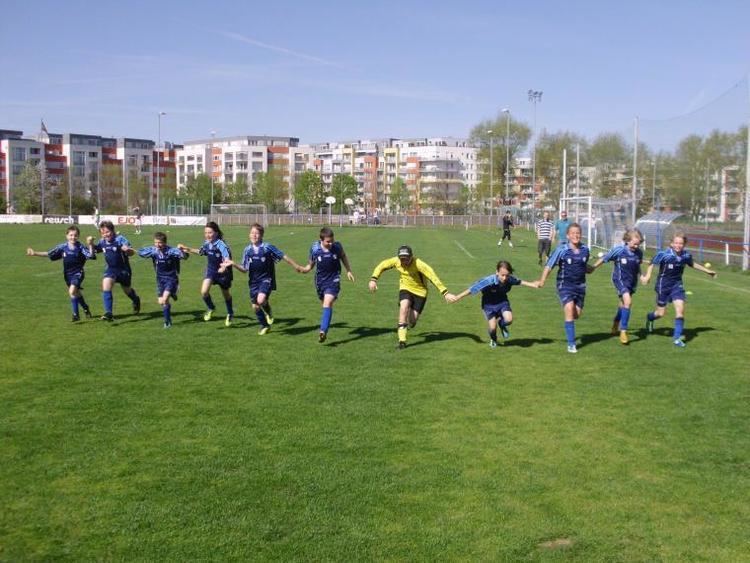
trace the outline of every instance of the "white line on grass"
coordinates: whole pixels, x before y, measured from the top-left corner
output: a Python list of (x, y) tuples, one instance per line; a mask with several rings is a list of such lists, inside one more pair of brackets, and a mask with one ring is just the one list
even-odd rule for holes
[(475, 259), (475, 257), (469, 252), (468, 252), (466, 248), (457, 241), (455, 239), (454, 242), (465, 254), (467, 254), (470, 258)]
[(691, 282), (695, 280), (707, 283), (712, 285), (716, 285), (727, 289), (746, 293), (750, 293), (749, 289), (724, 284), (708, 277), (696, 277), (690, 280)]

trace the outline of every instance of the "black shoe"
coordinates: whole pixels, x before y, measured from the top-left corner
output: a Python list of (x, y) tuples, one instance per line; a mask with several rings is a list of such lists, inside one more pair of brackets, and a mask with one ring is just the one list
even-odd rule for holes
[(80, 320), (80, 316), (77, 314), (73, 314), (72, 317), (72, 322), (78, 322)]
[(327, 335), (325, 332), (321, 331), (319, 333), (319, 343), (322, 343), (326, 341)]
[(133, 310), (134, 314), (138, 314), (140, 312), (141, 304), (141, 300), (139, 296), (136, 296), (135, 300), (133, 302)]
[(100, 320), (104, 321), (111, 322), (113, 321), (113, 317), (112, 313), (104, 313), (100, 318)]
[(84, 310), (84, 314), (86, 318), (90, 319), (92, 318), (92, 314), (89, 308), (85, 308)]
[(407, 345), (405, 341), (399, 341), (398, 345), (398, 349), (405, 349)]

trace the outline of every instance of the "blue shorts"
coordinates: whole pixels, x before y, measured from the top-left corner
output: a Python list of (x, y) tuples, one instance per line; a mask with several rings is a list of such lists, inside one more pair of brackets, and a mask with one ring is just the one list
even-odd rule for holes
[(493, 318), (501, 318), (505, 311), (512, 312), (509, 301), (505, 301), (495, 304), (491, 304), (483, 305), (482, 309), (486, 319), (489, 320)]
[(82, 285), (85, 275), (83, 271), (73, 273), (64, 273), (64, 278), (65, 282), (68, 287), (73, 286), (83, 289)]
[(585, 285), (578, 287), (564, 287), (558, 288), (558, 294), (561, 305), (563, 306), (572, 301), (578, 308), (583, 309), (585, 300), (585, 294), (586, 290)]
[(324, 285), (317, 285), (316, 289), (318, 296), (318, 298), (322, 301), (327, 293), (328, 294), (334, 296), (335, 300), (337, 298), (340, 291), (340, 282), (330, 282)]
[(657, 288), (657, 304), (659, 307), (663, 307), (676, 300), (686, 301), (686, 296), (684, 288), (682, 284), (676, 285), (664, 288)]
[(233, 270), (229, 269), (223, 273), (206, 271), (204, 278), (211, 280), (212, 284), (218, 285), (221, 288), (227, 290), (231, 288), (233, 278), (232, 271)]
[(178, 279), (162, 278), (157, 278), (157, 296), (161, 297), (165, 291), (169, 291), (172, 298), (177, 299), (177, 295), (179, 284)]
[(636, 292), (636, 286), (634, 285), (625, 284), (619, 281), (614, 281), (613, 279), (613, 284), (617, 292), (618, 297), (622, 297), (623, 294), (628, 293), (632, 295)]
[(131, 271), (127, 270), (119, 269), (120, 270), (107, 269), (102, 277), (106, 278), (110, 278), (114, 280), (118, 284), (125, 287), (131, 287), (132, 275)]
[(267, 278), (249, 284), (249, 291), (250, 295), (251, 303), (257, 304), (257, 298), (258, 294), (262, 293), (266, 295), (266, 296), (270, 296), (273, 288), (273, 279)]

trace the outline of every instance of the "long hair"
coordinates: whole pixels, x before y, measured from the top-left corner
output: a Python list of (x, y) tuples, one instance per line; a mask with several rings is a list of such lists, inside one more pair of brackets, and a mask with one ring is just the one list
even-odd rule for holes
[(211, 229), (215, 232), (217, 233), (218, 239), (223, 240), (223, 233), (217, 223), (213, 221), (210, 221), (206, 223), (206, 227)]

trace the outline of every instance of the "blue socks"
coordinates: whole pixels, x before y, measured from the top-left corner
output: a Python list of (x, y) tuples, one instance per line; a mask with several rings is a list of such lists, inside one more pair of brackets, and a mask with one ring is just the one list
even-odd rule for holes
[(619, 306), (615, 316), (613, 320), (613, 324), (621, 321), (623, 312), (623, 308)]
[(260, 323), (261, 327), (267, 327), (268, 325), (266, 320), (266, 316), (263, 311), (262, 308), (259, 307), (255, 312), (257, 318), (259, 323)]
[(165, 324), (171, 324), (172, 320), (171, 319), (171, 305), (169, 304), (165, 304), (167, 305), (163, 305), (163, 315)]
[(112, 314), (113, 308), (113, 298), (112, 291), (103, 291), (102, 294), (105, 313)]
[(620, 318), (620, 326), (621, 330), (627, 330), (629, 321), (630, 313), (630, 309), (624, 307), (619, 310)]
[(647, 315), (647, 320), (650, 321), (655, 321), (657, 318), (654, 312), (649, 312)]
[(497, 342), (497, 330), (488, 330), (488, 334), (492, 342)]
[(574, 321), (565, 321), (565, 331), (568, 345), (573, 346), (575, 345), (575, 325)]
[(322, 313), (320, 325), (320, 331), (327, 333), (331, 322), (332, 316), (332, 307), (322, 307)]
[(211, 294), (206, 294), (208, 295), (203, 296), (203, 300), (206, 305), (207, 309), (212, 311), (216, 308), (210, 295)]
[(133, 288), (128, 295), (128, 296), (130, 299), (134, 304), (138, 302), (139, 299), (137, 294), (135, 290)]
[(673, 339), (679, 339), (682, 335), (684, 327), (684, 318), (675, 318), (674, 328)]
[(227, 300), (225, 300), (225, 301), (227, 312), (229, 316), (233, 317), (233, 309), (232, 300), (231, 298)]
[(85, 300), (83, 295), (81, 294), (80, 293), (77, 297), (78, 303), (84, 310), (88, 310), (89, 309), (88, 305)]
[(70, 300), (72, 310), (72, 314), (75, 316), (79, 316), (79, 301), (77, 297), (71, 297)]

